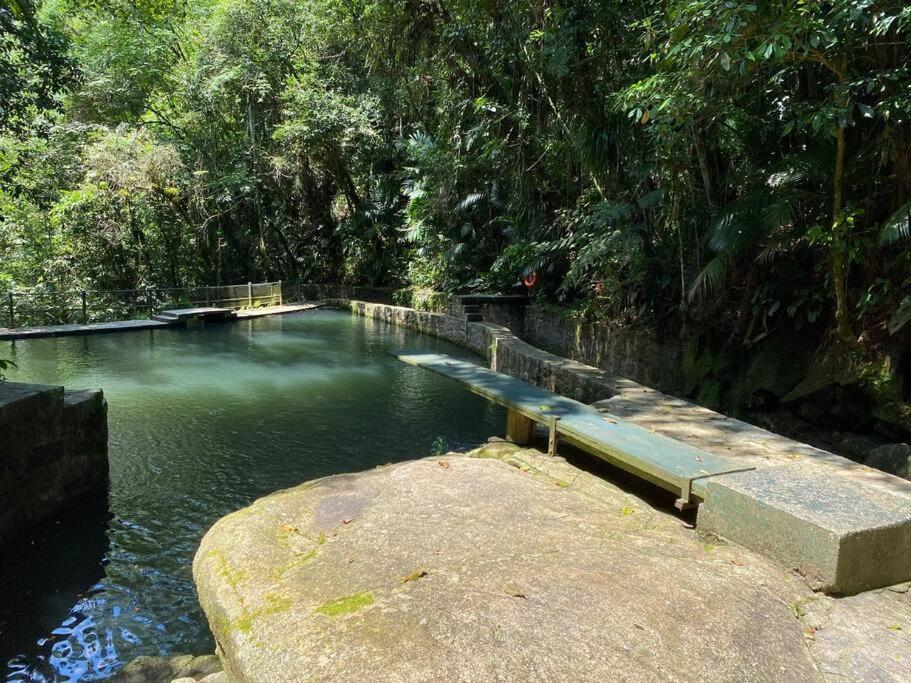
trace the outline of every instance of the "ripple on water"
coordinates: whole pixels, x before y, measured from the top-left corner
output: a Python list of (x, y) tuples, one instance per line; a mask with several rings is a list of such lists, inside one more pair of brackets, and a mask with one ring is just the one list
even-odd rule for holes
[(502, 430), (503, 412), (448, 380), (399, 362), (387, 352), (402, 347), (427, 347), (464, 356), (464, 352), (442, 341), (404, 329), (334, 311), (318, 312), (188, 329), (32, 341), (0, 346), (0, 355), (17, 361), (12, 380), (65, 384), (72, 388), (103, 387), (109, 403), (111, 485), (107, 501), (86, 504), (50, 520), (10, 548), (0, 571), (0, 661), (7, 661), (6, 678), (15, 681), (73, 681), (107, 679), (134, 656), (211, 651), (214, 646), (197, 602), (191, 574), (192, 557), (203, 533), (215, 520), (265, 494), (309, 479), (428, 454), (440, 439), (451, 449), (475, 444)]

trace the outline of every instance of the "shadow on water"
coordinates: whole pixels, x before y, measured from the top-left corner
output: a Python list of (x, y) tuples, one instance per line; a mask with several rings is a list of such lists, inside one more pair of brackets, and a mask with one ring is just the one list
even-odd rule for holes
[(86, 500), (64, 510), (26, 532), (3, 548), (0, 579), (0, 662), (4, 662), (7, 681), (71, 679), (68, 664), (62, 666), (63, 656), (73, 650), (72, 641), (84, 644), (87, 654), (95, 651), (90, 644), (98, 637), (86, 609), (99, 589), (98, 585), (104, 574), (104, 560), (109, 548), (107, 529), (110, 517), (107, 494), (100, 498)]

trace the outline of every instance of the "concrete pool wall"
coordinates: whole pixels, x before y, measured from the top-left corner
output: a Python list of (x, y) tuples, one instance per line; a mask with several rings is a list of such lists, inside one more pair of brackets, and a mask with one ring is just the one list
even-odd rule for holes
[(0, 514), (0, 547), (28, 527), (87, 495), (105, 492), (108, 480), (108, 446), (107, 405), (101, 390), (69, 391), (57, 386), (0, 382)]
[(705, 478), (710, 492), (699, 511), (698, 528), (704, 534), (717, 536), (756, 551), (803, 576), (812, 588), (835, 594), (854, 593), (910, 580), (911, 572), (911, 483), (899, 478), (668, 395), (619, 376), (538, 349), (515, 336), (509, 328), (483, 321), (484, 317), (454, 303), (445, 314), (337, 298), (329, 303), (366, 317), (404, 326), (460, 344), (487, 359), (490, 368), (544, 389), (594, 406), (605, 413), (709, 452), (732, 459), (753, 472)]

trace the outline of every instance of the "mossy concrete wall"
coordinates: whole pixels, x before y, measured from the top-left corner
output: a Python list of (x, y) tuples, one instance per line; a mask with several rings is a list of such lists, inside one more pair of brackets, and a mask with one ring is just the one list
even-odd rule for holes
[(612, 375), (621, 376), (670, 394), (683, 394), (685, 388), (683, 354), (683, 347), (679, 340), (660, 340), (652, 333), (632, 328), (580, 322), (568, 311), (552, 306), (533, 304), (518, 310), (513, 307), (487, 306), (483, 308), (484, 320), (508, 327), (518, 336), (536, 347), (547, 350), (589, 366), (598, 368)]
[(56, 512), (85, 495), (105, 490), (108, 480), (107, 442), (107, 405), (101, 391), (65, 391), (63, 387), (13, 383), (0, 383), (0, 546), (32, 524)]
[(519, 338), (507, 327), (488, 322), (470, 322), (448, 315), (377, 303), (333, 299), (329, 303), (366, 317), (408, 327), (417, 331), (442, 338), (469, 349), (486, 359), (492, 369), (510, 375), (534, 385), (586, 403), (591, 403), (631, 391), (648, 392), (652, 390), (626, 378), (537, 348)]

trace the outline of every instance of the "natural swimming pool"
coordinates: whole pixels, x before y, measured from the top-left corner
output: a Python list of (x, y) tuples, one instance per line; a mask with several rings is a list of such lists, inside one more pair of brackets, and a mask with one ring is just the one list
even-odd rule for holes
[(263, 495), (317, 477), (374, 467), (388, 462), (424, 456), (438, 450), (468, 447), (503, 431), (503, 411), (441, 376), (398, 362), (388, 351), (416, 346), (463, 356), (467, 353), (446, 342), (402, 328), (336, 311), (321, 311), (174, 330), (0, 343), (0, 355), (18, 363), (9, 380), (59, 384), (72, 388), (103, 388), (109, 405), (111, 483), (107, 501), (88, 502), (49, 521), (22, 540), (4, 548), (0, 571), (0, 663), (8, 680), (91, 680), (108, 677), (136, 655), (212, 653), (214, 645), (196, 598), (189, 565), (201, 536), (215, 520)]

